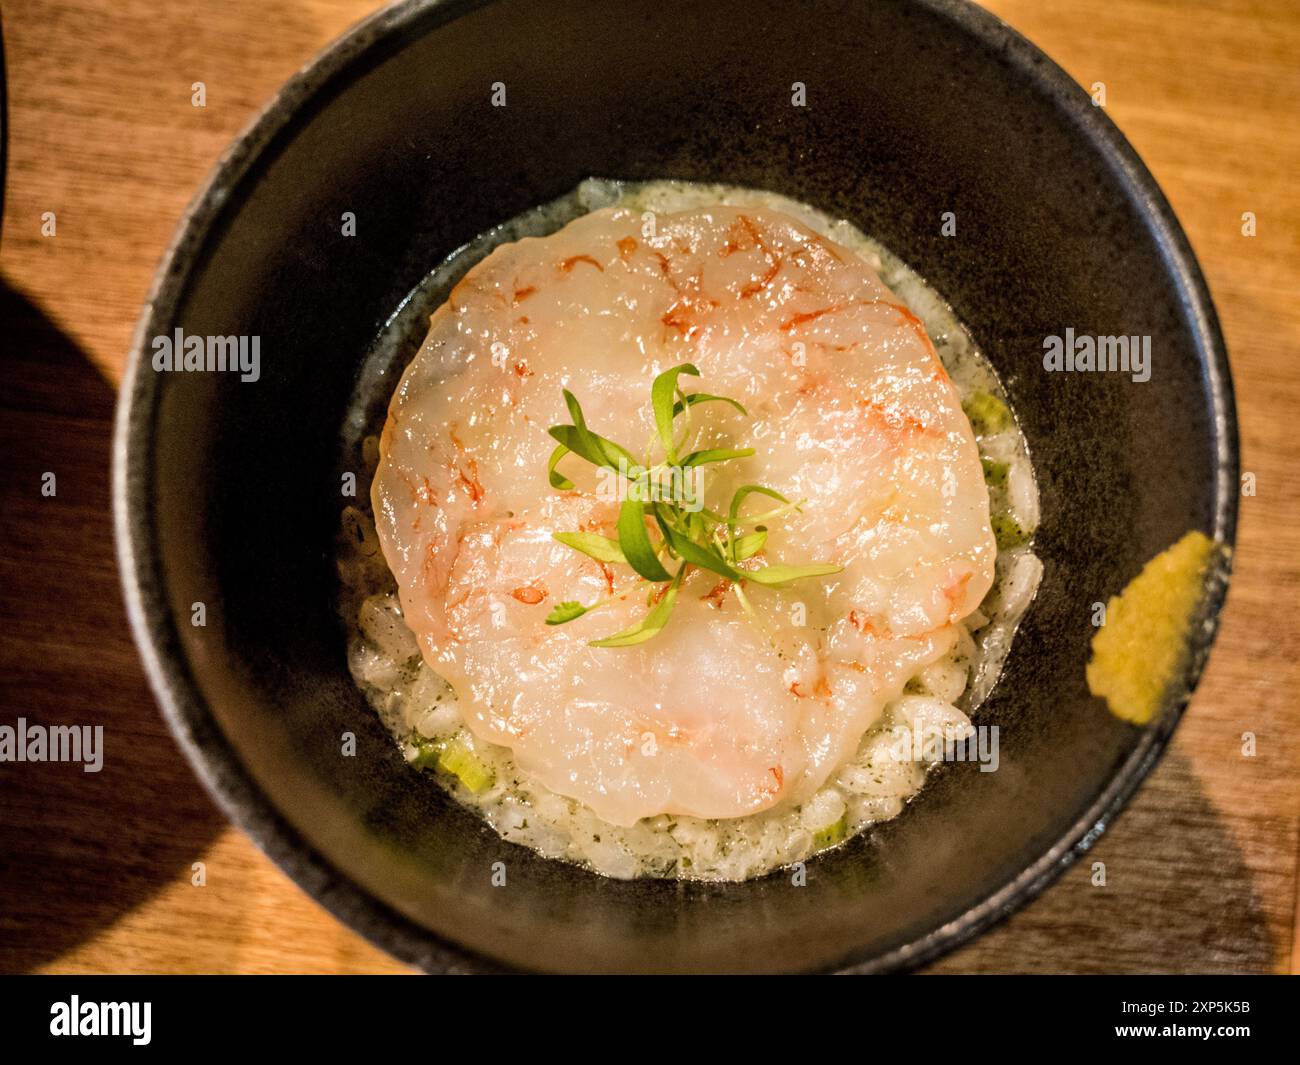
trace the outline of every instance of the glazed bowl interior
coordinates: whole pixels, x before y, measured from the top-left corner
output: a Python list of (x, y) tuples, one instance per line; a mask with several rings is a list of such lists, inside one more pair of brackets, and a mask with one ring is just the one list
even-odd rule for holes
[[(1092, 604), (1118, 591), (1146, 561), (1192, 527), (1231, 540), (1236, 435), (1221, 340), (1197, 268), (1159, 192), (1109, 122), (1039, 53), (986, 14), (957, 3), (574, 2), (412, 3), (378, 16), (291, 85), (225, 162), (188, 220), (140, 328), (135, 371), (125, 390), (118, 447), (118, 515), (129, 602), (159, 699), (201, 774), (236, 819), (316, 898), (398, 955), (432, 969), (504, 966), (554, 970), (794, 970), (912, 965), (972, 933), (1040, 888), (1123, 802), (1168, 738), (1213, 633), (1212, 602), (1180, 688), (1155, 724), (1141, 730), (1111, 717), (1084, 685)], [(505, 843), (404, 761), (350, 679), (334, 599), (333, 542), (341, 506), (337, 441), (362, 356), (399, 303), (439, 260), (475, 235), (594, 176), (725, 182), (774, 190), (848, 219), (892, 248), (947, 298), (1002, 375), (1031, 447), (1041, 493), (1044, 578), (996, 689), (976, 721), (1000, 726), (1000, 769), (945, 765), (899, 817), (809, 864), (805, 887), (785, 873), (730, 885), (608, 880)], [(1045, 373), (1042, 338), (1065, 331), (1152, 337), (1153, 375)], [(259, 336), (261, 377), (152, 371), (147, 342), (179, 328), (194, 335)], [(492, 106), (493, 83), (505, 84), (506, 107)], [(807, 106), (791, 105), (794, 82), (805, 85)], [(206, 604), (207, 625), (190, 624), (197, 602)], [(355, 214), (355, 236), (343, 235), (343, 213)]]

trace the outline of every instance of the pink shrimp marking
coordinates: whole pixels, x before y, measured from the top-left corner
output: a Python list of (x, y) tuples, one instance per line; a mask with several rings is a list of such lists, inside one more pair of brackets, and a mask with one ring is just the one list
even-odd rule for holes
[(539, 580), (535, 580), (528, 585), (516, 588), (510, 593), (513, 598), (526, 605), (536, 605), (542, 602), (549, 593), (544, 583)]
[(560, 270), (565, 273), (571, 272), (579, 262), (583, 262), (595, 267), (598, 271), (603, 272), (604, 268), (596, 259), (589, 255), (581, 254), (564, 259), (559, 265)]

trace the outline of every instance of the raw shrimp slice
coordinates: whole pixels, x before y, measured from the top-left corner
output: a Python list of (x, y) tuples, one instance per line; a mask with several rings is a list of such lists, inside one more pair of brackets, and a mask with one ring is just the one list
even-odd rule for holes
[[(862, 736), (915, 672), (946, 654), (992, 582), (995, 551), (978, 451), (958, 397), (920, 324), (859, 257), (775, 210), (718, 206), (658, 216), (650, 236), (640, 216), (623, 209), (597, 210), (548, 237), (504, 245), (469, 272), (432, 319), (429, 335), (393, 395), (373, 491), (377, 530), (409, 623), (429, 664), (455, 687), (465, 721), (478, 738), (510, 748), (521, 770), (621, 826), (663, 812), (729, 819), (809, 797), (855, 750)], [(547, 484), (548, 426), (568, 421), (561, 389), (575, 392), (593, 429), (636, 449), (655, 431), (647, 397), (653, 376), (686, 360), (700, 367), (699, 388), (744, 402), (748, 419), (719, 404), (696, 408), (706, 446), (751, 446), (754, 456), (710, 468), (705, 490), (712, 505), (742, 483), (761, 482), (805, 503), (802, 512), (772, 530), (767, 546), (773, 557), (836, 562), (842, 573), (778, 590), (746, 585), (760, 624), (745, 615), (731, 589), (711, 575), (694, 571), (684, 582), (670, 622), (655, 639), (630, 648), (592, 648), (587, 641), (622, 630), (644, 614), (652, 587), (623, 566), (604, 566), (552, 540), (553, 532), (583, 530), (614, 536), (617, 508), (583, 462), (565, 460), (576, 489), (558, 493)], [(610, 602), (563, 627), (544, 624), (557, 602)]]

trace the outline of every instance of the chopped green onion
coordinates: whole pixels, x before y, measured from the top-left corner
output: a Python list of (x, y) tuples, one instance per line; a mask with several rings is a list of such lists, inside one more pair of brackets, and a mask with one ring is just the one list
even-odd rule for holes
[(830, 825), (816, 831), (813, 837), (813, 843), (816, 850), (824, 849), (843, 841), (847, 834), (847, 820), (844, 815), (839, 820)]
[(1029, 536), (1016, 520), (1005, 514), (998, 514), (991, 518), (991, 527), (994, 534), (997, 546), (1001, 551), (1022, 546), (1029, 541)]
[(456, 776), (472, 793), (479, 794), (495, 782), (495, 775), (492, 769), (474, 754), (464, 742), (456, 738), (437, 740), (430, 740), (418, 735), (412, 740), (418, 751), (412, 763), (419, 768), (440, 770)]
[(452, 739), (447, 744), (438, 762), (438, 768), (455, 776), (473, 793), (478, 794), (491, 787), (495, 780), (495, 775), (491, 768), (483, 762), (460, 740)]
[(1006, 484), (1009, 470), (1009, 464), (982, 457), (981, 462), (985, 482), (989, 485), (995, 487), (1000, 487)]
[(412, 764), (421, 769), (436, 769), (440, 758), (446, 745), (445, 741), (430, 740), (416, 734), (412, 741), (417, 750)]
[(1002, 431), (1010, 426), (1011, 418), (1009, 410), (1001, 400), (986, 391), (978, 391), (963, 402), (962, 406), (977, 435), (991, 435)]

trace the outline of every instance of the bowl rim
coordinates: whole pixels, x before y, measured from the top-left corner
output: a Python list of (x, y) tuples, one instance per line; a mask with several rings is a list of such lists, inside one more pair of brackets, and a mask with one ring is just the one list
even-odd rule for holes
[[(445, 22), (484, 5), (484, 0), (402, 0), (361, 20), (307, 62), (270, 100), (218, 160), (185, 211), (158, 268), (135, 330), (119, 392), (112, 443), (112, 516), (119, 568), (130, 628), (164, 718), (203, 785), (229, 820), (245, 832), (291, 879), (334, 916), (401, 961), (435, 973), (503, 971), (501, 962), (430, 932), (363, 889), (332, 864), (277, 811), (244, 766), (214, 720), (178, 648), (180, 640), (168, 608), (154, 536), (149, 467), (158, 394), (157, 376), (144, 373), (146, 341), (171, 320), (200, 251), (231, 195), (262, 152), (318, 91), (390, 34), (441, 8)], [(1161, 756), (1196, 687), (1215, 637), (1226, 594), (1237, 521), (1239, 446), (1234, 393), (1225, 344), (1206, 282), (1187, 238), (1154, 178), (1111, 119), (1059, 65), (1004, 21), (969, 0), (911, 0), (997, 52), (1030, 89), (1043, 95), (1087, 140), (1136, 207), (1178, 287), (1200, 356), (1212, 409), (1216, 454), (1214, 539), (1228, 548), (1221, 579), (1212, 583), (1193, 635), (1180, 689), (1090, 805), (1053, 844), (1016, 875), (950, 921), (879, 956), (852, 951), (826, 969), (860, 974), (916, 968), (967, 942), (1039, 895), (1099, 839)]]

